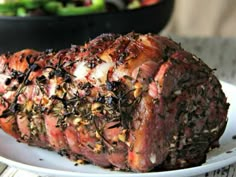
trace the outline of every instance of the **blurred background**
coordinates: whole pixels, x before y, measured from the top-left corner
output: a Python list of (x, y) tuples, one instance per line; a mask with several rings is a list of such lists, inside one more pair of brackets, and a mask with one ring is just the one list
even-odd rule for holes
[(113, 33), (126, 34), (132, 31), (143, 33), (149, 33), (147, 32), (157, 33), (161, 31), (166, 25), (170, 18), (173, 10), (174, 0), (0, 0), (0, 53), (9, 51), (13, 52), (25, 48), (33, 48), (37, 50), (44, 50), (49, 48), (60, 49), (69, 47), (72, 44), (82, 44), (91, 39), (103, 33)]
[(171, 18), (168, 24), (162, 32), (162, 34), (169, 34), (169, 33), (178, 35), (191, 37), (195, 36), (208, 37), (212, 36), (227, 37), (236, 37), (236, 0), (180, 0), (176, 0), (174, 10)]
[(222, 80), (236, 85), (236, 9), (235, 11), (236, 4), (236, 0), (207, 0), (209, 1), (201, 0), (175, 0), (175, 3), (172, 15), (168, 23), (163, 29), (160, 33), (161, 34), (169, 37), (180, 43), (184, 49), (193, 53), (200, 58), (212, 68), (216, 68), (215, 74)]

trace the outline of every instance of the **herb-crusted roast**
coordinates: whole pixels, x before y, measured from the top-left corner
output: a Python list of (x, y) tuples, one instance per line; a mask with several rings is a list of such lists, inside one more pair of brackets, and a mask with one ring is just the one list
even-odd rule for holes
[(163, 169), (172, 169), (189, 167), (201, 164), (205, 161), (207, 151), (216, 146), (226, 126), (227, 118), (228, 103), (219, 83), (212, 70), (197, 57), (183, 50), (179, 45), (168, 38), (150, 34), (143, 35), (134, 33), (124, 35), (104, 34), (87, 43), (83, 46), (73, 46), (69, 49), (56, 52), (49, 50), (42, 52), (27, 49), (13, 54), (0, 55), (0, 125), (3, 130), (14, 137), (19, 141), (32, 145), (54, 150), (60, 154), (68, 156), (72, 160), (88, 162), (104, 167), (112, 167), (116, 169), (143, 172), (149, 171), (156, 167)]

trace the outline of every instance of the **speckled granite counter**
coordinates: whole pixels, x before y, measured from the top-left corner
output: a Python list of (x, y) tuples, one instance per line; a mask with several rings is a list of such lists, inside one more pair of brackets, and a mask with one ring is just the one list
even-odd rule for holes
[[(168, 35), (173, 39), (181, 43), (182, 47), (198, 56), (212, 68), (216, 68), (216, 75), (222, 80), (236, 85), (236, 38), (231, 39), (221, 38), (189, 38), (181, 37), (173, 35)], [(236, 177), (236, 164), (232, 164), (232, 165), (209, 173), (198, 176), (199, 177), (223, 177), (221, 176), (228, 177)], [(8, 167), (3, 173), (1, 173), (5, 166), (0, 163), (0, 177), (17, 177), (19, 176), (36, 177), (37, 175), (26, 172), (12, 168)]]
[(170, 37), (178, 42), (180, 42), (182, 46), (185, 50), (189, 51), (195, 54), (199, 57), (205, 62), (212, 68), (216, 68), (217, 69), (215, 73), (220, 79), (236, 85), (236, 38), (231, 39), (227, 38), (187, 38), (170, 35)]

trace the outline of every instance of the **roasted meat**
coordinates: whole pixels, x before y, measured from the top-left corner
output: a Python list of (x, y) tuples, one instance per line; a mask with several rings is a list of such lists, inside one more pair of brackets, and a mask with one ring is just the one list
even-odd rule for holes
[(205, 160), (207, 152), (218, 145), (218, 141), (226, 126), (227, 120), (227, 112), (229, 105), (213, 70), (194, 55), (182, 49), (180, 45), (168, 38), (150, 34), (143, 35), (134, 33), (124, 35), (104, 34), (87, 43), (83, 46), (72, 46), (68, 49), (58, 51), (48, 50), (41, 52), (27, 49), (13, 54), (5, 54), (0, 56), (0, 125), (2, 130), (14, 137), (19, 141), (31, 145), (53, 150), (78, 162), (88, 162), (104, 167), (110, 167), (120, 170), (140, 172), (147, 172), (155, 168), (164, 170), (190, 167), (202, 164)]

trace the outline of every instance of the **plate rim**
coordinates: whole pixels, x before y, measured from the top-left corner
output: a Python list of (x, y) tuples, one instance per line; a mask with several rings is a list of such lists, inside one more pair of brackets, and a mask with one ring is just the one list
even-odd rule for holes
[(223, 167), (227, 166), (236, 162), (236, 155), (229, 158), (223, 160), (211, 163), (189, 168), (174, 170), (165, 171), (157, 172), (136, 173), (134, 172), (120, 172), (116, 174), (114, 173), (91, 173), (77, 172), (73, 172), (69, 171), (52, 169), (25, 164), (23, 163), (8, 159), (4, 157), (0, 156), (0, 161), (7, 164), (7, 165), (18, 168), (24, 170), (29, 171), (40, 174), (47, 174), (54, 175), (58, 174), (62, 175), (77, 176), (77, 177), (81, 176), (90, 177), (95, 174), (99, 177), (105, 177), (109, 176), (114, 175), (117, 177), (121, 177), (128, 176), (126, 177), (139, 176), (146, 176), (151, 177), (149, 176), (154, 176), (159, 177), (157, 176), (171, 175), (175, 174), (176, 175), (180, 174), (183, 176), (185, 175), (182, 173), (189, 174), (193, 171), (195, 171), (194, 175), (197, 175), (212, 171), (220, 168)]

